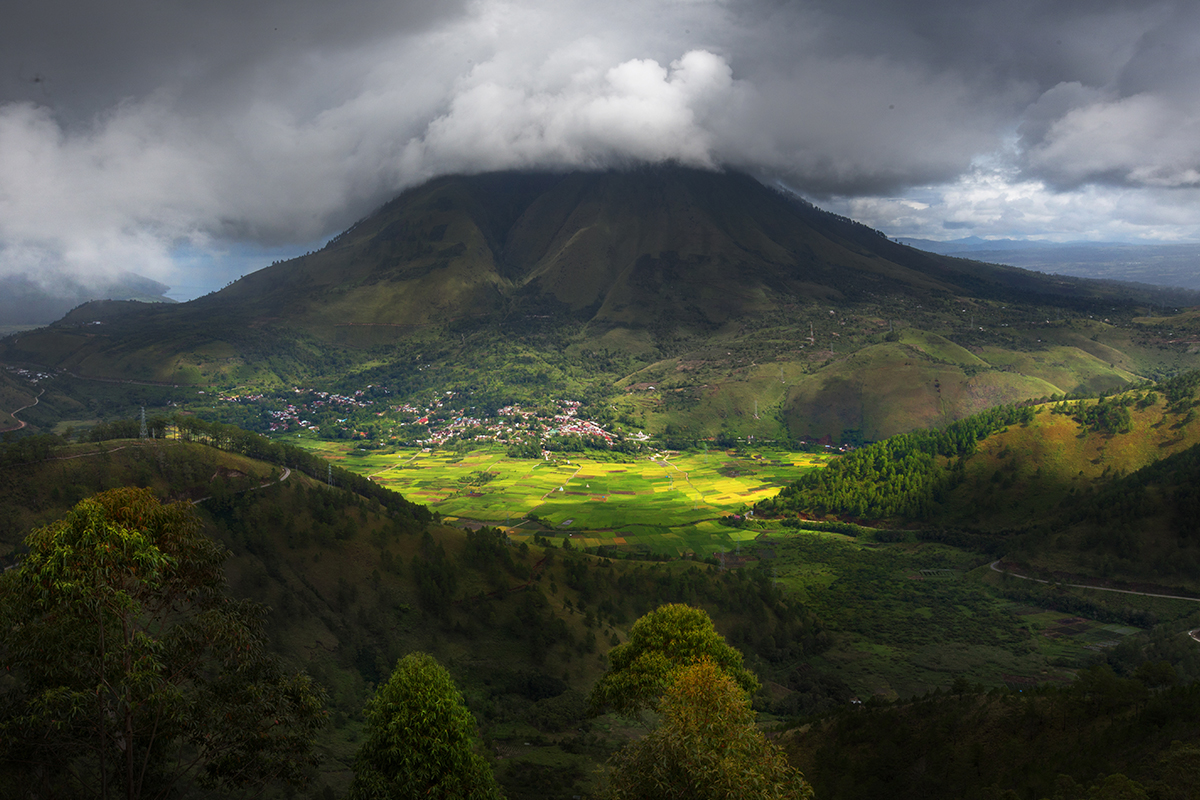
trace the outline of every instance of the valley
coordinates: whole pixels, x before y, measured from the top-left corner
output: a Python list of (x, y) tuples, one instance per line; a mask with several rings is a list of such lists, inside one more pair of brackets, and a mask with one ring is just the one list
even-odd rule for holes
[[(1200, 747), (1194, 714), (1200, 669), (1200, 536), (1200, 332), (1191, 294), (1050, 276), (919, 252), (744, 176), (665, 167), (625, 173), (511, 173), (441, 178), (407, 192), (311, 254), (254, 273), (207, 297), (179, 304), (87, 303), (51, 326), (0, 339), (0, 558), (14, 575), (28, 551), (25, 537), (97, 493), (134, 486), (193, 507), (204, 535), (229, 551), (224, 570), (231, 597), (259, 605), (271, 651), (320, 686), (328, 714), (306, 796), (341, 797), (365, 732), (362, 707), (402, 655), (421, 649), (445, 665), (478, 723), (481, 744), (508, 798), (567, 797), (601, 792), (600, 764), (647, 728), (586, 703), (637, 620), (667, 602), (701, 607), (763, 685), (750, 699), (759, 718), (823, 797), (1078, 798), (1112, 778), (1171, 789), (1172, 746)], [(1056, 773), (1037, 765), (1041, 752), (1054, 752)]]
[(428, 506), (450, 524), (481, 523), (501, 529), (514, 541), (524, 541), (536, 534), (566, 535), (574, 546), (668, 556), (705, 558), (737, 547), (737, 542), (754, 537), (757, 532), (734, 526), (757, 500), (770, 497), (802, 471), (820, 467), (829, 456), (761, 449), (666, 452), (632, 456), (588, 450), (580, 452), (547, 451), (543, 457), (512, 459), (502, 447), (456, 451), (402, 448), (368, 451), (336, 442), (302, 443), (345, 468)]
[[(331, 692), (332, 726), (320, 742), (325, 759), (317, 786), (343, 786), (359, 728), (356, 707), (394, 655), (414, 647), (429, 651), (452, 667), (497, 754), (496, 767), (510, 797), (538, 797), (555, 780), (587, 793), (593, 766), (633, 733), (616, 717), (584, 718), (580, 695), (604, 669), (603, 653), (624, 638), (633, 619), (662, 601), (684, 601), (705, 607), (768, 687), (757, 702), (765, 725), (800, 729), (857, 701), (882, 713), (938, 690), (1044, 695), (1099, 662), (1123, 666), (1130, 673), (1147, 659), (1168, 659), (1178, 682), (1200, 678), (1200, 649), (1185, 633), (1200, 624), (1195, 603), (1030, 583), (992, 569), (993, 556), (973, 547), (942, 544), (928, 531), (802, 520), (796, 528), (765, 519), (716, 537), (713, 556), (656, 560), (679, 546), (665, 530), (655, 548), (613, 547), (552, 529), (504, 537), (489, 531), (425, 524), (345, 491), (347, 466), (366, 474), (420, 457), (440, 482), (477, 475), (506, 457), (479, 453), (338, 453), (319, 443), (306, 443), (335, 457), (333, 489), (317, 463), (279, 483), (284, 469), (205, 444), (203, 427), (191, 434), (197, 441), (118, 439), (51, 450), (19, 472), (2, 471), (6, 542), (93, 491), (136, 482), (168, 495), (201, 497), (207, 530), (234, 552), (226, 570), (234, 593), (268, 604), (274, 646), (310, 671)], [(510, 460), (516, 467), (546, 469), (557, 482), (569, 476), (568, 465), (536, 460)], [(748, 469), (781, 469), (746, 455)], [(626, 463), (595, 461), (591, 469), (628, 468)], [(689, 496), (676, 492), (675, 508), (687, 512)], [(666, 520), (676, 513), (668, 503), (659, 508)], [(703, 451), (684, 456), (703, 464)]]

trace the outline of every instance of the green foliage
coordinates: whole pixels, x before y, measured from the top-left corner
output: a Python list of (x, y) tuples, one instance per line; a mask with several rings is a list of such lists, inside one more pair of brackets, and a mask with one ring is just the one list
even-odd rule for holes
[(1067, 413), (1088, 431), (1109, 434), (1118, 434), (1129, 433), (1132, 429), (1132, 419), (1128, 408), (1136, 402), (1132, 394), (1113, 398), (1101, 398), (1093, 403), (1081, 399), (1071, 406), (1064, 404), (1055, 408), (1055, 413)]
[[(1084, 552), (1105, 555), (1115, 559), (1124, 574), (1161, 581), (1169, 577), (1189, 585), (1194, 579), (1198, 562), (1195, 546), (1200, 540), (1200, 444), (1157, 461), (1131, 474), (1111, 481), (1094, 491), (1064, 500), (1063, 515), (1068, 523), (1086, 523), (1087, 527), (1079, 538), (1078, 547)], [(1144, 532), (1150, 519), (1160, 519), (1170, 535), (1159, 538), (1155, 547), (1148, 547)]]
[(1200, 386), (1200, 370), (1192, 370), (1181, 374), (1162, 383), (1157, 388), (1166, 395), (1169, 411), (1180, 412), (1191, 406), (1197, 390)]
[(488, 582), (497, 590), (507, 588), (509, 576), (524, 580), (529, 578), (529, 569), (514, 559), (513, 553), (516, 548), (510, 547), (506, 534), (497, 529), (484, 526), (475, 531), (465, 531), (466, 544), (460, 560), (464, 566), (478, 570), (486, 575)]
[(868, 702), (853, 712), (831, 715), (821, 724), (788, 737), (788, 752), (810, 780), (817, 796), (861, 800), (886, 797), (898, 800), (968, 800), (1009, 797), (1078, 800), (1192, 797), (1200, 775), (1200, 751), (1195, 722), (1200, 706), (1200, 683), (1149, 691), (1138, 681), (1121, 678), (1102, 666), (1082, 670), (1078, 682), (1060, 686), (1027, 686), (1021, 691), (976, 689), (960, 695), (940, 691), (894, 703)]
[(52, 434), (40, 434), (22, 437), (11, 440), (11, 436), (7, 433), (0, 445), (0, 467), (10, 467), (27, 465), (44, 461), (50, 457), (63, 442), (59, 437)]
[[(993, 559), (934, 544), (865, 547), (835, 537), (805, 534), (773, 536), (766, 543), (776, 554), (770, 563), (780, 583), (833, 634), (825, 634), (831, 641), (817, 661), (839, 665), (834, 674), (863, 694), (881, 689), (905, 696), (945, 684), (947, 673), (964, 674), (973, 682), (1000, 683), (1004, 673), (1024, 674), (1049, 668), (1037, 649), (1039, 642), (1003, 604), (997, 603), (987, 586), (966, 576), (973, 569), (986, 565)], [(847, 694), (819, 676), (794, 668), (773, 674), (774, 681), (793, 689), (800, 697), (788, 696), (769, 706), (773, 714), (801, 716), (848, 703)], [(730, 630), (730, 643), (744, 648), (739, 627)], [(1029, 581), (1011, 581), (1019, 588), (1042, 585)], [(1090, 655), (1080, 647), (1080, 657)]]
[(742, 666), (742, 654), (727, 644), (717, 632), (708, 614), (700, 609), (681, 604), (667, 604), (644, 616), (631, 626), (628, 642), (609, 651), (610, 669), (592, 690), (591, 701), (595, 709), (609, 706), (623, 715), (634, 716), (644, 709), (656, 708), (663, 693), (674, 680), (677, 671), (704, 658), (709, 659), (732, 677), (747, 695), (754, 694), (761, 687), (756, 677)]
[(155, 797), (168, 794), (192, 781), (212, 789), (262, 787), (275, 780), (302, 784), (311, 769), (313, 736), (324, 719), (322, 695), (305, 675), (288, 673), (267, 650), (256, 607), (232, 601), (224, 593), (224, 549), (202, 535), (190, 504), (161, 505), (148, 490), (116, 489), (82, 501), (63, 520), (30, 533), (21, 565), (0, 578), (0, 625), (5, 632), (0, 659), (10, 678), (3, 686), (0, 749), (9, 789), (38, 775), (38, 791), (49, 795)]
[(798, 770), (789, 765), (782, 751), (767, 740), (754, 724), (754, 715), (741, 686), (706, 656), (677, 671), (660, 705), (663, 721), (657, 729), (622, 750), (610, 760), (610, 797), (616, 800), (709, 800), (734, 797), (752, 800), (812, 800), (812, 790)]
[(355, 776), (349, 796), (352, 800), (402, 800), (406, 798), (443, 798), (447, 800), (490, 800), (501, 796), (489, 765), (474, 749), (475, 723), (451, 677), (434, 658), (424, 653), (412, 653), (398, 662), (391, 676), (365, 707), (366, 737), (355, 759)]
[(429, 614), (447, 621), (451, 602), (459, 584), (459, 569), (446, 555), (443, 547), (435, 542), (427, 530), (423, 535), (420, 555), (413, 558), (413, 571), (417, 584), (418, 595), (422, 608)]
[(864, 518), (900, 518), (920, 519), (928, 517), (945, 494), (962, 476), (954, 467), (944, 463), (944, 459), (960, 459), (974, 453), (978, 441), (1007, 426), (1032, 421), (1034, 410), (1030, 407), (1001, 406), (948, 425), (945, 429), (901, 434), (852, 452), (830, 463), (826, 469), (811, 471), (781, 490), (777, 497), (757, 504), (762, 514), (809, 511), (821, 514), (841, 513)]
[(195, 416), (181, 416), (173, 420), (179, 438), (188, 441), (200, 442), (251, 458), (295, 469), (323, 482), (331, 477), (336, 486), (347, 489), (361, 496), (375, 500), (391, 511), (411, 518), (415, 527), (428, 523), (433, 518), (425, 506), (410, 502), (397, 493), (382, 487), (365, 477), (331, 464), (320, 456), (297, 447), (272, 441), (263, 435), (244, 430), (236, 426), (206, 421)]
[(511, 458), (530, 459), (538, 459), (542, 458), (542, 444), (538, 441), (527, 441), (509, 445), (506, 450), (506, 455)]

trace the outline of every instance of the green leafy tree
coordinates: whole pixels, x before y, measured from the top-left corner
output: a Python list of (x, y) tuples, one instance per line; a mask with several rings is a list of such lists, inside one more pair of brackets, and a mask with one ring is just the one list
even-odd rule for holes
[(230, 599), (224, 592), (224, 549), (202, 534), (192, 505), (161, 505), (147, 489), (111, 490), (82, 501), (62, 520), (29, 534), (20, 566), (0, 577), (0, 659), (6, 678), (0, 685), (0, 780), (20, 787), (22, 796), (166, 797), (193, 781), (208, 789), (260, 788), (277, 779), (302, 785), (314, 762), (311, 750), (314, 733), (324, 720), (323, 697), (306, 675), (289, 673), (265, 650), (258, 607)]
[(591, 699), (593, 710), (609, 707), (626, 716), (635, 717), (643, 710), (656, 708), (660, 698), (674, 679), (677, 670), (707, 658), (731, 677), (747, 695), (753, 695), (761, 686), (753, 674), (744, 668), (742, 654), (726, 643), (704, 610), (681, 604), (667, 604), (643, 616), (631, 627), (628, 641), (608, 651), (610, 668), (593, 689)]
[(1160, 796), (1171, 799), (1188, 800), (1194, 796), (1196, 787), (1200, 787), (1200, 746), (1174, 741), (1169, 750), (1159, 757), (1159, 772), (1165, 781), (1160, 785)]
[(706, 656), (677, 672), (660, 705), (663, 718), (661, 725), (642, 739), (626, 747), (610, 760), (610, 795), (613, 800), (711, 800), (737, 797), (749, 800), (800, 800), (813, 797), (812, 789), (799, 771), (790, 765), (781, 749), (767, 740), (754, 724), (755, 715), (740, 684)]
[(474, 749), (475, 721), (449, 674), (433, 657), (424, 653), (412, 653), (399, 661), (391, 676), (365, 707), (366, 737), (356, 757), (355, 776), (350, 792), (350, 800), (397, 800), (401, 798), (452, 798), (464, 800), (488, 800), (502, 796), (489, 765)]

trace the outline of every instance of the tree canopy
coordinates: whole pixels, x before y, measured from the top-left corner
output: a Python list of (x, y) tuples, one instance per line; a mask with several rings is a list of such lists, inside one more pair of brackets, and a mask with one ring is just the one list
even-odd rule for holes
[(813, 797), (812, 790), (799, 771), (788, 764), (785, 755), (756, 728), (753, 713), (741, 685), (705, 655), (677, 672), (661, 703), (662, 724), (654, 731), (620, 751), (610, 761), (610, 794), (613, 800), (702, 800), (737, 797), (752, 800), (805, 800)]
[(314, 761), (311, 750), (315, 730), (324, 722), (323, 695), (305, 674), (290, 673), (266, 650), (257, 607), (227, 597), (222, 566), (227, 551), (202, 534), (194, 509), (186, 503), (163, 505), (147, 490), (124, 487), (81, 501), (64, 519), (30, 533), (20, 565), (0, 578), (0, 662), (7, 676), (0, 689), (0, 783), (42, 796), (103, 797), (165, 797), (191, 781), (210, 789), (261, 787), (277, 779), (301, 785)]
[(631, 628), (628, 641), (608, 651), (610, 669), (594, 687), (590, 698), (594, 709), (609, 707), (626, 716), (636, 716), (641, 710), (656, 708), (659, 699), (671, 684), (676, 671), (706, 658), (730, 676), (748, 696), (754, 693), (761, 687), (756, 677), (742, 666), (743, 654), (726, 643), (705, 611), (683, 604), (666, 604), (640, 618)]
[(352, 800), (397, 800), (401, 798), (440, 798), (460, 800), (492, 800), (501, 796), (490, 766), (474, 749), (476, 723), (448, 672), (430, 655), (417, 652), (401, 658), (387, 682), (365, 706), (366, 737), (356, 757), (355, 776), (349, 795)]

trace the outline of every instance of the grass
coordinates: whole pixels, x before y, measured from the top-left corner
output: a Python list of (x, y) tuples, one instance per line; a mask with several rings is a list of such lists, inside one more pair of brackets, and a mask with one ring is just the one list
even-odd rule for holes
[[(830, 649), (812, 660), (813, 665), (837, 673), (863, 698), (874, 695), (886, 698), (906, 697), (949, 686), (957, 676), (988, 686), (1026, 687), (1044, 682), (1065, 682), (1099, 654), (1142, 630), (1129, 624), (1105, 622), (1011, 601), (1004, 597), (999, 579), (978, 556), (945, 546), (928, 544), (866, 545), (843, 535), (807, 532), (796, 534), (773, 533), (761, 538), (758, 546), (779, 584), (804, 598), (805, 604), (835, 631)], [(1154, 611), (1164, 618), (1173, 616), (1158, 599), (1121, 596), (1121, 603)]]
[(1161, 399), (1156, 404), (1129, 408), (1132, 430), (1122, 434), (1085, 434), (1071, 416), (1051, 413), (1051, 406), (1042, 406), (1030, 424), (1013, 426), (979, 443), (979, 450), (966, 461), (966, 480), (953, 494), (947, 506), (950, 517), (970, 518), (978, 526), (997, 530), (1052, 511), (1066, 494), (1098, 488), (1113, 475), (1131, 473), (1200, 442), (1200, 420), (1184, 422), (1185, 416), (1167, 413), (1165, 400)]
[(498, 445), (462, 453), (405, 448), (385, 452), (360, 450), (349, 444), (295, 438), (288, 440), (317, 451), (324, 456), (450, 518), (504, 527), (519, 542), (547, 530), (567, 534), (578, 547), (612, 547), (672, 555), (707, 555), (736, 548), (739, 542), (756, 534), (721, 524), (720, 518), (737, 513), (775, 493), (804, 470), (818, 467), (827, 460), (824, 456), (775, 450), (716, 450), (639, 457), (620, 462), (602, 461), (580, 453), (559, 454), (551, 460), (512, 459)]

